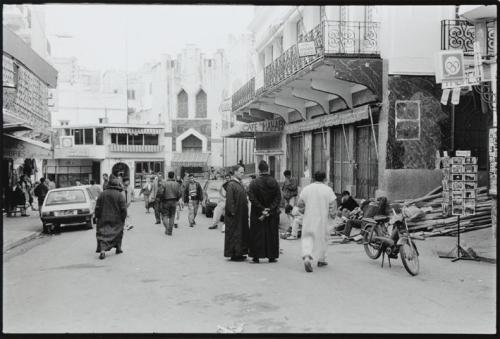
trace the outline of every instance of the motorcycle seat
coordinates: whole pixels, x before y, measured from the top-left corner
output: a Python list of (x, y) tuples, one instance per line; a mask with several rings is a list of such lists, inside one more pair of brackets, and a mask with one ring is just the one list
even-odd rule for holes
[(372, 218), (377, 222), (385, 222), (390, 220), (390, 217), (389, 216), (381, 215), (377, 215)]
[(370, 223), (374, 223), (374, 224), (378, 222), (375, 219), (367, 217), (363, 217), (365, 218), (362, 218), (362, 221)]

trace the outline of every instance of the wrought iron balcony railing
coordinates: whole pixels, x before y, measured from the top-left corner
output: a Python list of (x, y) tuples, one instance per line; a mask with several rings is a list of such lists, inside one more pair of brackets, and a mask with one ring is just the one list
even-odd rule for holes
[[(461, 49), (464, 51), (464, 55), (473, 55), (473, 46), (475, 39), (475, 26), (466, 20), (443, 20), (441, 23), (441, 50), (456, 49)], [(487, 25), (487, 56), (490, 56), (494, 54), (495, 32), (494, 22), (489, 22)]]
[(164, 147), (163, 145), (128, 145), (110, 144), (109, 147), (109, 151), (113, 152), (144, 153), (153, 153), (162, 152)]
[(332, 21), (324, 20), (313, 29), (304, 35), (299, 36), (298, 42), (314, 42), (316, 52), (314, 55), (299, 57), (298, 44), (295, 44), (285, 51), (276, 59), (264, 69), (264, 83), (262, 87), (255, 89), (255, 77), (232, 95), (232, 109), (234, 111), (251, 101), (255, 96), (260, 94), (320, 59), (326, 56), (337, 57), (376, 57), (380, 55), (379, 48), (379, 23), (369, 22)]
[(241, 107), (250, 101), (255, 97), (255, 78), (253, 78), (250, 80), (233, 94), (232, 97), (232, 110), (234, 111)]

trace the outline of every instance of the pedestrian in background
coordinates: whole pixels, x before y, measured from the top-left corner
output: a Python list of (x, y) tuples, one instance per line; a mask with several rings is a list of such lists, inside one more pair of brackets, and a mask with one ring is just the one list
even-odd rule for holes
[(160, 219), (159, 204), (156, 199), (159, 187), (159, 182), (160, 180), (158, 175), (157, 174), (154, 178), (152, 185), (152, 188), (150, 196), (150, 200), (153, 204), (154, 213), (155, 217), (155, 224), (159, 224), (161, 223)]
[(116, 248), (116, 254), (122, 253), (122, 246), (123, 232), (126, 216), (127, 218), (127, 207), (125, 197), (122, 193), (122, 189), (117, 178), (111, 178), (108, 183), (107, 187), (96, 201), (95, 214), (97, 221), (96, 231), (97, 245), (96, 253), (100, 253), (99, 259), (104, 259), (106, 251)]
[(226, 190), (225, 215), (225, 232), (224, 257), (230, 257), (232, 261), (241, 261), (245, 260), (248, 253), (250, 235), (248, 213), (248, 203), (246, 191), (241, 181), (244, 174), (244, 167), (238, 166), (232, 178), (224, 183), (224, 189)]
[(152, 190), (152, 181), (151, 177), (149, 177), (144, 185), (141, 189), (139, 196), (142, 194), (144, 199), (146, 211), (146, 213), (150, 213), (151, 202), (150, 201), (150, 197)]
[(199, 205), (203, 198), (203, 191), (201, 185), (194, 178), (194, 174), (189, 174), (189, 182), (187, 183), (183, 193), (184, 203), (188, 204), (188, 212), (189, 212), (188, 216), (189, 226), (193, 228), (196, 223), (196, 218)]
[(37, 197), (38, 201), (38, 206), (39, 214), (41, 217), (41, 208), (44, 202), (44, 200), (49, 190), (46, 184), (45, 183), (45, 178), (43, 177), (41, 178), (40, 179), (40, 184), (35, 187), (34, 191), (34, 195)]
[[(174, 225), (175, 229), (176, 227), (177, 229), (180, 218), (180, 213), (184, 207), (183, 198), (179, 199), (176, 209), (176, 215)], [(183, 191), (184, 183), (180, 176), (177, 176), (176, 182), (180, 185), (181, 194)]]
[(226, 175), (225, 179), (219, 190), (220, 197), (217, 205), (214, 210), (214, 213), (212, 221), (212, 226), (209, 227), (209, 229), (215, 229), (217, 228), (219, 223), (222, 216), (225, 212), (226, 198), (226, 190), (225, 188), (227, 183), (231, 180), (231, 176), (230, 175)]
[(328, 233), (329, 218), (334, 218), (337, 212), (337, 206), (336, 197), (332, 189), (324, 183), (326, 176), (324, 172), (319, 171), (314, 173), (314, 182), (306, 186), (302, 191), (298, 200), (298, 206), (303, 214), (302, 235), (301, 234), (302, 244), (302, 256), (306, 272), (312, 272), (313, 261), (317, 261), (318, 267), (327, 266), (326, 254), (328, 243), (329, 231)]
[(93, 180), (90, 180), (90, 185), (89, 189), (91, 192), (95, 200), (96, 199), (97, 199), (102, 192), (100, 185), (96, 184), (97, 183)]
[(250, 183), (248, 194), (251, 203), (250, 226), (250, 249), (249, 254), (253, 259), (253, 263), (259, 263), (259, 258), (268, 258), (270, 263), (276, 262), (279, 255), (279, 207), (281, 200), (281, 192), (280, 187), (276, 180), (269, 174), (269, 169), (268, 165), (265, 161), (261, 161), (258, 166), (259, 172), (259, 176)]
[[(130, 184), (130, 180), (128, 177), (124, 177), (123, 180), (123, 189), (122, 193), (123, 193), (125, 198), (127, 209), (131, 206), (130, 205), (134, 198), (134, 190), (132, 186)], [(129, 230), (133, 228), (133, 226), (130, 222), (130, 214), (128, 214), (125, 223), (125, 227), (128, 231)]]
[(175, 174), (172, 170), (168, 174), (168, 179), (159, 186), (158, 192), (156, 198), (160, 207), (160, 211), (162, 218), (163, 224), (165, 228), (165, 234), (171, 237), (173, 228), (176, 211), (178, 203), (182, 196), (181, 192), (181, 188), (179, 184), (175, 179)]
[(104, 191), (107, 187), (109, 182), (108, 175), (109, 174), (104, 173), (102, 176), (103, 180), (102, 188)]
[[(291, 212), (296, 204), (296, 200), (298, 193), (298, 187), (296, 179), (291, 177), (291, 171), (287, 169), (283, 172), (285, 180), (282, 186), (282, 191), (283, 197), (285, 201), (285, 208), (290, 205), (292, 207), (287, 209)], [(288, 220), (288, 229), (290, 232), (292, 228), (292, 224), (294, 217), (290, 213), (286, 213)]]

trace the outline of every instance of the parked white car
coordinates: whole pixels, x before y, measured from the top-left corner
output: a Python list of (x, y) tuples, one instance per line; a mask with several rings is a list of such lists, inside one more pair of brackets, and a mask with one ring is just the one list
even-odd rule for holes
[(47, 195), (41, 208), (41, 217), (43, 225), (43, 232), (47, 233), (51, 224), (56, 230), (62, 226), (81, 224), (85, 224), (88, 229), (92, 229), (96, 202), (97, 198), (92, 193), (87, 186), (75, 186), (50, 190)]

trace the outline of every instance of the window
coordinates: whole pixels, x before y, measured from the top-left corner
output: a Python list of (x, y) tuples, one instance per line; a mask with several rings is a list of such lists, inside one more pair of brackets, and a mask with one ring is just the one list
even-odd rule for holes
[(135, 100), (135, 90), (127, 90), (127, 99), (131, 100)]
[(149, 94), (152, 94), (152, 83), (149, 83)]
[(94, 144), (94, 130), (92, 129), (85, 129), (84, 132), (84, 144)]
[(147, 145), (158, 145), (159, 143), (159, 136), (157, 135), (149, 134), (145, 134), (144, 137), (144, 144)]
[(173, 69), (175, 66), (175, 61), (173, 60), (170, 61), (170, 65)]
[(117, 134), (113, 133), (111, 136), (111, 143), (116, 144), (123, 145), (127, 145), (127, 135), (125, 134)]
[(303, 34), (303, 20), (301, 19), (299, 19), (296, 24), (296, 31), (297, 37), (296, 35), (297, 42), (300, 42)]
[(102, 128), (98, 128), (97, 130), (96, 128), (96, 145), (103, 145), (103, 130)]
[(409, 101), (397, 100), (395, 103), (395, 128), (396, 140), (420, 140), (420, 100), (413, 101)]
[(196, 96), (196, 117), (199, 118), (203, 118), (207, 117), (207, 97), (206, 93), (202, 90), (200, 88), (200, 90)]
[(177, 99), (178, 103), (178, 117), (181, 118), (187, 118), (188, 116), (188, 96), (186, 92), (182, 89), (178, 95)]
[(128, 145), (143, 145), (143, 134), (131, 135), (130, 133), (128, 136)]
[(74, 130), (73, 131), (74, 138), (75, 142), (75, 145), (80, 145), (84, 144), (84, 138), (83, 129), (76, 129)]
[(63, 126), (67, 126), (69, 123), (69, 121), (67, 120), (60, 120), (60, 125)]
[(138, 189), (142, 188), (146, 183), (149, 175), (160, 172), (164, 173), (163, 167), (163, 162), (135, 162), (135, 188)]
[(212, 65), (212, 61), (210, 58), (208, 61), (208, 67), (211, 67)]

